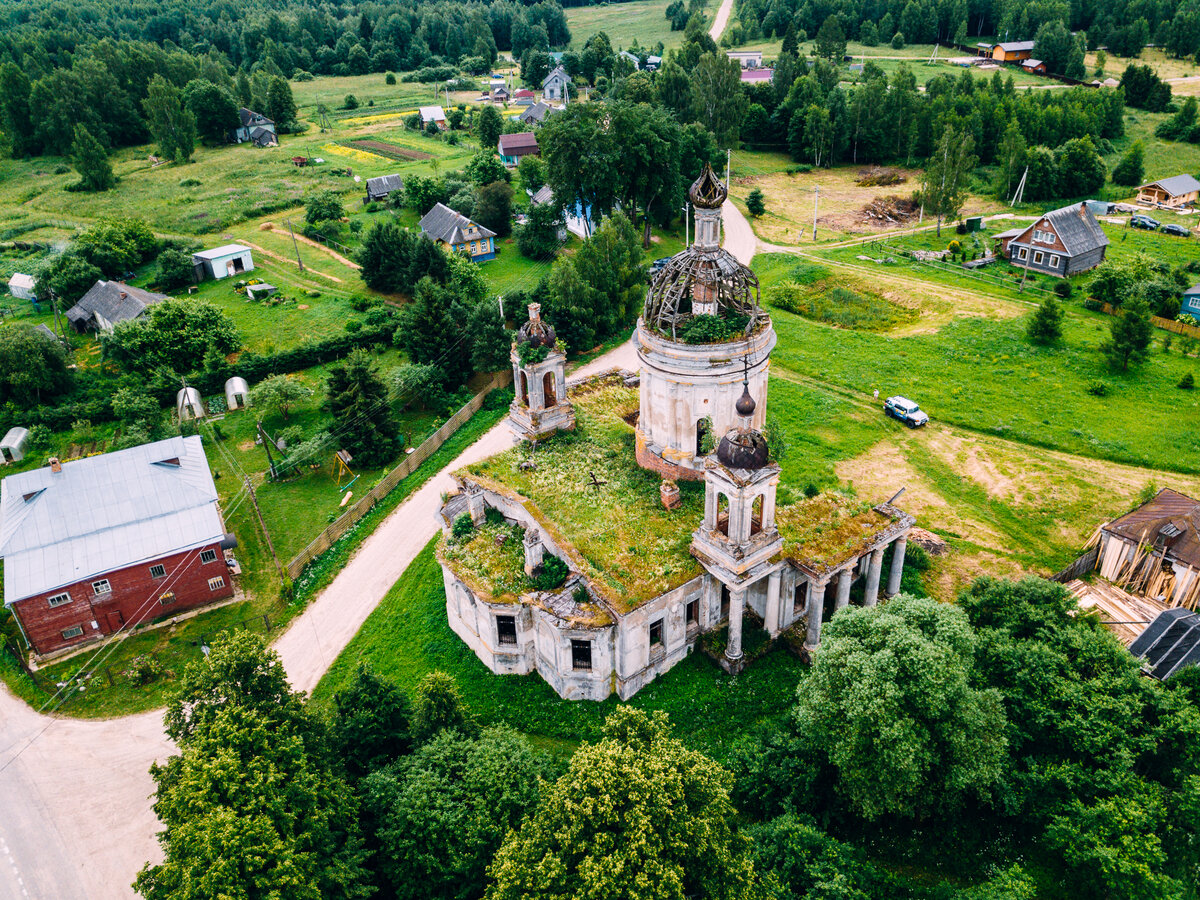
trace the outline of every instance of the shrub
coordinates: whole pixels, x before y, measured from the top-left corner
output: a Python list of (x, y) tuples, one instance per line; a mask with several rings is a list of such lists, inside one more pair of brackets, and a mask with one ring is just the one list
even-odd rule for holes
[(535, 589), (541, 591), (551, 591), (559, 587), (566, 579), (569, 574), (569, 567), (557, 557), (552, 555), (546, 555), (543, 560), (541, 566), (536, 570), (532, 580)]
[(1061, 298), (1065, 299), (1070, 297), (1073, 291), (1073, 287), (1071, 283), (1065, 279), (1057, 282), (1054, 286), (1055, 293)]
[(390, 86), (396, 84), (396, 77), (394, 73), (388, 72), (385, 76), (385, 84)]
[(896, 32), (891, 41), (891, 45), (892, 49), (897, 50), (903, 49), (905, 45), (905, 35), (901, 32)]
[(1182, 377), (1178, 383), (1178, 388), (1185, 390), (1192, 390), (1195, 386), (1195, 381), (1194, 376), (1190, 371)]
[(1102, 302), (1094, 298), (1089, 297), (1083, 301), (1083, 306), (1086, 310), (1100, 312), (1103, 308)]
[(1175, 316), (1175, 321), (1195, 328), (1200, 323), (1192, 314), (1182, 313)]
[(201, 183), (198, 179), (189, 177), (182, 179), (179, 183), (180, 187), (191, 187), (200, 185)]
[(297, 82), (309, 82), (314, 80), (314, 75), (308, 71), (302, 70), (297, 70), (293, 76), (293, 80)]
[(1110, 389), (1108, 384), (1103, 381), (1096, 381), (1089, 385), (1086, 390), (1091, 395), (1098, 397), (1103, 397), (1108, 395)]
[(469, 513), (464, 512), (455, 519), (452, 526), (452, 537), (456, 539), (460, 539), (472, 533), (474, 529), (474, 524)]
[(693, 316), (682, 329), (681, 336), (685, 343), (692, 344), (703, 344), (718, 343), (728, 340), (732, 337), (732, 330), (727, 322), (718, 316), (705, 314)]
[(355, 95), (351, 94), (347, 94), (343, 103), (343, 108), (349, 110), (357, 109), (360, 104)]
[(757, 218), (763, 215), (765, 211), (765, 202), (763, 193), (760, 189), (754, 188), (748, 195), (746, 199), (746, 206), (751, 215)]
[(143, 654), (136, 657), (131, 661), (130, 668), (126, 670), (126, 674), (136, 686), (144, 686), (153, 682), (164, 676), (167, 672), (165, 665), (156, 657), (150, 654)]

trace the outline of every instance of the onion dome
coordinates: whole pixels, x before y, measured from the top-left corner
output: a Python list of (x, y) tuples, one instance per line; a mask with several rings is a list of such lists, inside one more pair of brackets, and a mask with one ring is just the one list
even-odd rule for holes
[(729, 469), (757, 470), (766, 466), (769, 461), (769, 449), (765, 437), (757, 430), (740, 428), (731, 430), (723, 437), (718, 446), (717, 453), (718, 460)]
[(528, 344), (534, 347), (544, 346), (552, 349), (556, 343), (556, 335), (553, 327), (540, 318), (540, 304), (532, 303), (528, 305), (529, 317), (528, 321), (522, 324), (518, 330), (516, 341), (521, 344)]
[(739, 416), (747, 418), (751, 417), (755, 411), (756, 407), (756, 403), (750, 394), (748, 388), (748, 384), (744, 384), (743, 395), (735, 402), (735, 409)]
[(727, 188), (716, 175), (709, 163), (706, 163), (699, 177), (694, 181), (689, 190), (689, 199), (693, 206), (700, 209), (719, 209), (727, 197)]

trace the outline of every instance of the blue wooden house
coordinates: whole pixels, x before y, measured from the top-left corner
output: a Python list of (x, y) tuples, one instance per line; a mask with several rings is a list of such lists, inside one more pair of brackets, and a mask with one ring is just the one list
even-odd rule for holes
[(474, 262), (481, 262), (495, 258), (495, 233), (439, 202), (420, 220), (420, 228), (426, 236), (455, 253), (467, 253)]
[(1184, 291), (1181, 300), (1181, 305), (1180, 312), (1183, 314), (1188, 314), (1200, 320), (1200, 284), (1197, 284)]

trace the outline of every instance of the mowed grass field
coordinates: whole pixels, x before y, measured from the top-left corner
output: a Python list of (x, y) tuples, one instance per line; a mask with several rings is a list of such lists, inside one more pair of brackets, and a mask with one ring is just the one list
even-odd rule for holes
[[(591, 6), (570, 7), (565, 11), (572, 38), (570, 49), (580, 51), (589, 37), (598, 32), (607, 33), (614, 50), (628, 49), (636, 41), (641, 48), (653, 48), (660, 40), (667, 49), (681, 46), (683, 39), (684, 31), (671, 31), (665, 11), (673, 0), (633, 0), (633, 2), (607, 3)], [(705, 12), (706, 19), (710, 21), (719, 0), (709, 0), (709, 5)]]

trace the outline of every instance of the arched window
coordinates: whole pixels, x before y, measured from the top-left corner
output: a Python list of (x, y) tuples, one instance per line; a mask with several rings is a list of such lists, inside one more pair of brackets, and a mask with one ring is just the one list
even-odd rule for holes
[(556, 381), (554, 372), (546, 372), (543, 377), (543, 392), (544, 406), (548, 408), (556, 405)]
[(519, 390), (521, 403), (526, 406), (529, 406), (528, 387), (528, 382), (526, 373), (522, 371), (519, 377)]
[(762, 529), (764, 502), (764, 495), (760, 494), (754, 498), (752, 506), (751, 512), (750, 535), (758, 534)]

